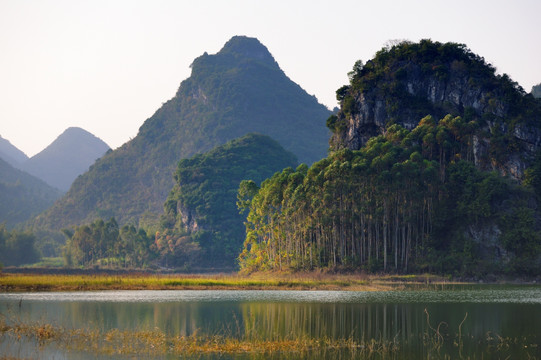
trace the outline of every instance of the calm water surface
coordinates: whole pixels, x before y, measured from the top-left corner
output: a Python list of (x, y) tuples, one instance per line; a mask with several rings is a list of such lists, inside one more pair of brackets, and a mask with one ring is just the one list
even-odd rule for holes
[[(122, 291), (0, 294), (0, 312), (5, 318), (28, 322), (45, 322), (72, 329), (89, 328), (107, 331), (111, 329), (130, 330), (151, 330), (157, 328), (171, 336), (199, 334), (222, 335), (242, 338), (248, 335), (262, 339), (279, 339), (304, 336), (312, 338), (353, 339), (360, 342), (372, 339), (394, 341), (402, 345), (400, 352), (393, 354), (393, 358), (469, 358), (541, 358), (541, 286), (489, 286), (485, 285), (426, 290), (375, 292), (325, 291)], [(49, 346), (37, 348), (36, 344), (15, 344), (4, 336), (0, 344), (0, 355), (61, 359), (82, 358), (102, 358), (90, 353), (75, 353)], [(438, 326), (444, 343), (439, 355), (427, 350)], [(324, 354), (296, 354), (300, 358), (326, 358)], [(459, 348), (456, 343), (459, 328), (464, 342)], [(349, 358), (353, 355), (345, 352), (337, 357)], [(250, 354), (233, 358), (257, 358)], [(331, 358), (336, 359), (338, 354), (333, 353)]]

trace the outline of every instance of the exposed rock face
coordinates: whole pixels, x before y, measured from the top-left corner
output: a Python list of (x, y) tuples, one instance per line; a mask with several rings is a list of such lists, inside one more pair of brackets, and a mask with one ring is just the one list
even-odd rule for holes
[(195, 213), (187, 207), (182, 205), (179, 201), (177, 204), (177, 212), (180, 216), (183, 224), (186, 231), (191, 232), (195, 232), (199, 230), (202, 230), (197, 222)]
[[(427, 41), (429, 49), (434, 52), (439, 51), (444, 54), (431, 54), (431, 62), (427, 63), (426, 56), (422, 59), (418, 54), (406, 56), (393, 54), (394, 48), (386, 52), (395, 58), (383, 64), (378, 58), (371, 60), (352, 82), (342, 102), (342, 108), (337, 116), (337, 123), (342, 125), (335, 130), (331, 140), (331, 145), (334, 149), (347, 148), (354, 150), (360, 149), (371, 137), (383, 134), (389, 123), (397, 123), (408, 129), (413, 129), (425, 115), (431, 115), (438, 120), (449, 114), (456, 116), (467, 116), (479, 124), (473, 144), (476, 166), (486, 170), (497, 170), (506, 175), (522, 178), (524, 171), (541, 144), (541, 117), (534, 111), (516, 121), (509, 118), (517, 118), (517, 101), (521, 102), (526, 94), (505, 75), (497, 76), (491, 66), (485, 64), (484, 60), (455, 44), (440, 44)], [(506, 158), (495, 159), (491, 152), (491, 135), (496, 132), (509, 134), (505, 141), (515, 143)], [(450, 55), (445, 55), (445, 46), (450, 48), (454, 46)]]
[(495, 262), (508, 263), (511, 256), (499, 240), (501, 234), (501, 230), (497, 225), (492, 223), (493, 224), (481, 225), (472, 225), (468, 226), (465, 236), (469, 237), (479, 248), (480, 257)]

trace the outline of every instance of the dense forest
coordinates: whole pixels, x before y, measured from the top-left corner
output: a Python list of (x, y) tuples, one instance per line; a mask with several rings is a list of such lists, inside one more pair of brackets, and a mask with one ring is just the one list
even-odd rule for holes
[(112, 218), (106, 222), (101, 219), (96, 220), (90, 224), (78, 226), (73, 230), (65, 229), (63, 231), (67, 239), (63, 252), (64, 264), (69, 267), (75, 266), (92, 267), (96, 266), (103, 267), (128, 268), (146, 268), (155, 257), (155, 252), (153, 246), (153, 237), (148, 235), (143, 229), (137, 229), (132, 225), (125, 225), (120, 228), (116, 220)]
[(247, 216), (239, 214), (236, 204), (238, 187), (242, 181), (247, 179), (254, 187), (276, 172), (290, 166), (295, 166), (297, 162), (296, 156), (282, 148), (279, 143), (267, 136), (256, 134), (250, 134), (231, 141), (208, 152), (180, 161), (175, 176), (175, 184), (164, 205), (164, 211), (156, 237), (156, 244), (162, 266), (171, 266), (189, 268), (235, 269), (238, 255), (241, 249), (245, 235), (243, 222)]
[[(325, 267), (382, 271), (414, 272), (423, 271), (468, 275), (492, 272), (531, 274), (537, 273), (541, 242), (535, 221), (535, 207), (530, 200), (534, 193), (532, 188), (521, 186), (492, 172), (479, 172), (472, 163), (472, 134), (476, 125), (459, 117), (446, 116), (438, 122), (429, 116), (422, 119), (417, 127), (410, 131), (396, 124), (389, 127), (386, 134), (371, 139), (365, 147), (357, 151), (342, 149), (309, 167), (303, 165), (295, 171), (289, 168), (265, 181), (251, 201), (244, 204), (249, 210), (245, 246), (240, 258), (242, 268), (247, 271), (259, 270), (310, 269)], [(489, 231), (496, 225), (502, 232), (501, 244), (488, 242), (489, 238), (473, 239), (468, 233), (472, 231)]]
[(2, 266), (16, 266), (35, 263), (40, 260), (40, 255), (34, 246), (36, 241), (35, 235), (29, 232), (14, 230), (8, 230), (4, 224), (0, 224), (0, 270)]
[(425, 271), (456, 275), (509, 274), (538, 275), (541, 268), (541, 238), (538, 208), (541, 168), (536, 148), (541, 104), (505, 75), (496, 75), (494, 68), (461, 44), (443, 44), (424, 40), (419, 43), (404, 42), (381, 50), (367, 64), (357, 61), (349, 74), (350, 84), (336, 90), (342, 109), (327, 120), (327, 126), (333, 131), (331, 155), (309, 167), (301, 166), (297, 170), (287, 169), (264, 182), (254, 196), (241, 204), (242, 208), (249, 211), (244, 249), (239, 258), (243, 271), (328, 268), (363, 269), (370, 271), (412, 272)]
[(175, 183), (164, 205), (164, 211), (159, 223), (145, 229), (129, 225), (120, 227), (114, 217), (107, 221), (98, 219), (89, 224), (63, 230), (67, 240), (63, 253), (66, 266), (139, 268), (148, 267), (173, 268), (185, 270), (236, 270), (236, 259), (242, 247), (245, 232), (243, 222), (247, 216), (239, 214), (236, 206), (238, 189), (243, 180), (254, 188), (262, 181), (283, 168), (297, 165), (296, 156), (282, 148), (279, 143), (267, 136), (256, 134), (249, 134), (208, 151), (180, 161), (174, 177)]

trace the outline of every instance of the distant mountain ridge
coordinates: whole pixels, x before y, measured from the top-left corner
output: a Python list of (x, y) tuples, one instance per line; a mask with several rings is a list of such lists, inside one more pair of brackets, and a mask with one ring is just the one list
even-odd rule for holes
[(27, 155), (12, 144), (9, 140), (5, 139), (0, 136), (0, 158), (2, 159), (11, 165), (15, 167), (19, 167), (20, 166), (29, 159)]
[(77, 176), (85, 172), (95, 161), (106, 153), (110, 148), (106, 143), (86, 130), (76, 127), (70, 127), (54, 140), (49, 146), (23, 163), (20, 168), (33, 175), (43, 180), (50, 185), (66, 192), (69, 188)]
[(49, 210), (38, 217), (34, 222), (35, 226), (55, 229), (91, 221), (99, 217), (106, 218), (113, 216), (120, 222), (136, 221), (147, 212), (160, 215), (165, 200), (173, 184), (173, 173), (180, 160), (208, 150), (251, 132), (255, 132), (270, 136), (298, 157), (299, 161), (311, 163), (327, 155), (329, 133), (324, 123), (331, 112), (285, 75), (267, 49), (256, 39), (236, 35), (215, 55), (204, 54), (193, 61), (191, 77), (182, 82), (175, 96), (160, 107), (141, 127), (137, 136), (119, 148), (103, 156), (84, 174), (75, 180), (68, 193)]
[(12, 227), (19, 223), (23, 222), (36, 215), (51, 206), (54, 202), (62, 193), (58, 190), (48, 185), (43, 181), (12, 166), (6, 161), (0, 158), (0, 223), (5, 223), (8, 227)]

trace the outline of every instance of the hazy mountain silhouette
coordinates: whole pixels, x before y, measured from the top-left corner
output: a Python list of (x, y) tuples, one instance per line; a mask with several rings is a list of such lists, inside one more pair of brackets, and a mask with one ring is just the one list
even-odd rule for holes
[(26, 161), (28, 160), (28, 156), (23, 152), (13, 145), (11, 144), (9, 140), (5, 139), (0, 136), (0, 158), (2, 159), (11, 165), (18, 168)]
[(50, 185), (63, 191), (67, 191), (77, 176), (87, 171), (90, 166), (110, 149), (108, 145), (100, 139), (83, 129), (76, 127), (70, 127), (64, 131), (61, 135), (43, 150), (23, 163), (21, 168), (31, 174), (43, 180)]

